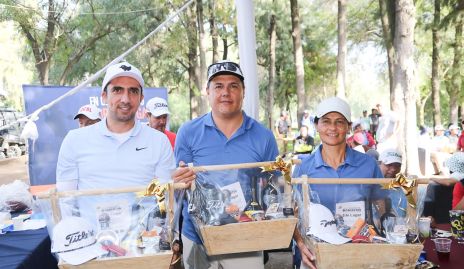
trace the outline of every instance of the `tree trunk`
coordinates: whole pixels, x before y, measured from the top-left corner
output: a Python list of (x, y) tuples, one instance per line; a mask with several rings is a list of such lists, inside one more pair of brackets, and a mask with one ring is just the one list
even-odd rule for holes
[[(273, 121), (274, 123), (272, 112), (273, 114), (274, 100), (275, 83), (276, 69), (276, 38), (277, 40), (276, 31), (276, 20), (275, 15), (276, 14), (272, 13), (270, 18), (269, 33), (269, 38), (270, 42), (269, 49), (269, 84), (268, 89), (267, 102), (266, 113), (268, 121), (268, 128), (272, 130), (273, 128)], [(275, 1), (272, 2), (275, 3)]]
[(215, 20), (215, 0), (208, 0), (209, 18), (210, 29), (210, 33), (212, 40), (212, 55), (213, 53), (212, 63), (218, 62), (219, 61), (218, 42), (218, 32)]
[(347, 46), (346, 43), (346, 29), (347, 25), (346, 14), (346, 0), (338, 0), (338, 44), (337, 67), (337, 88), (336, 95), (341, 98), (346, 99), (346, 69), (345, 71), (346, 63)]
[(208, 110), (208, 103), (206, 91), (207, 70), (206, 61), (206, 40), (205, 35), (204, 24), (203, 7), (202, 0), (197, 0), (196, 4), (197, 20), (197, 25), (199, 40), (199, 55), (200, 63), (198, 73), (199, 79), (199, 83), (198, 87), (200, 92), (200, 114), (205, 114)]
[(198, 67), (197, 46), (198, 42), (196, 28), (196, 17), (190, 7), (187, 11), (187, 23), (188, 31), (187, 29), (188, 49), (188, 66), (189, 82), (190, 90), (189, 88), (190, 96), (190, 113), (192, 118), (195, 118), (202, 114), (199, 106), (200, 92), (200, 85), (198, 73)]
[(418, 110), (419, 116), (418, 115), (419, 122), (419, 126), (424, 126), (425, 124), (425, 106), (429, 97), (431, 96), (431, 92), (424, 97), (422, 99), (418, 98), (418, 102), (417, 105), (419, 112)]
[(413, 0), (398, 0), (396, 8), (395, 35), (394, 41), (395, 55), (394, 80), (395, 92), (402, 93), (403, 100), (397, 104), (399, 109), (397, 112), (400, 117), (400, 136), (398, 140), (400, 145), (400, 149), (404, 152), (403, 156), (406, 156), (405, 170), (408, 175), (417, 174), (419, 170), (418, 159), (417, 134), (416, 128), (417, 124), (416, 113), (416, 100), (415, 77), (414, 46), (415, 9)]
[(432, 57), (432, 74), (431, 83), (432, 91), (433, 115), (433, 125), (435, 126), (441, 123), (441, 117), (440, 94), (440, 57), (439, 53), (440, 43), (441, 42), (439, 33), (440, 17), (440, 0), (435, 0), (434, 7), (435, 5), (434, 17), (434, 21), (432, 31), (432, 40), (433, 44)]
[(379, 3), (384, 40), (387, 53), (387, 58), (389, 79), (390, 93), (390, 108), (394, 111), (393, 105), (396, 101), (394, 91), (393, 74), (394, 76), (394, 49), (393, 44), (394, 34), (395, 12), (395, 2), (387, 0), (379, 0)]
[(293, 45), (294, 51), (293, 50), (294, 55), (296, 76), (297, 107), (297, 117), (298, 121), (302, 117), (305, 106), (306, 99), (305, 96), (304, 73), (303, 52), (301, 41), (301, 37), (299, 13), (298, 2), (297, 0), (290, 0), (291, 8), (292, 32)]
[(459, 13), (456, 18), (455, 31), (454, 57), (452, 67), (451, 83), (451, 87), (448, 87), (448, 91), (450, 100), (450, 123), (456, 124), (458, 121), (458, 107), (459, 97), (461, 89), (461, 76), (460, 72), (461, 68), (462, 50), (462, 38), (463, 26), (462, 13)]

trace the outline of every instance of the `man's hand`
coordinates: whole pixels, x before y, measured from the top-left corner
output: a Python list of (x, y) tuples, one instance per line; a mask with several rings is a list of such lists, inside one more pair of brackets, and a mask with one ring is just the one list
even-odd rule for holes
[(196, 176), (195, 172), (190, 168), (186, 166), (184, 162), (180, 161), (179, 163), (179, 167), (173, 172), (172, 177), (173, 181), (176, 183), (183, 183), (187, 184), (188, 187), (190, 187), (192, 181), (195, 180)]

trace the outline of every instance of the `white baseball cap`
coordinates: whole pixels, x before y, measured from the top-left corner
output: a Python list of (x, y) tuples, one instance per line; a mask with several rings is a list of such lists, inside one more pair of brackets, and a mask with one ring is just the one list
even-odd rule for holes
[(86, 262), (92, 259), (107, 253), (96, 240), (96, 233), (93, 226), (86, 220), (80, 217), (69, 217), (62, 220), (53, 228), (51, 252), (56, 253), (67, 263), (74, 265), (78, 265)]
[(436, 131), (445, 131), (445, 127), (444, 129), (443, 125), (439, 125), (441, 124), (437, 125), (436, 125), (434, 129)]
[(157, 117), (161, 115), (168, 114), (170, 114), (168, 107), (168, 105), (165, 99), (158, 97), (154, 97), (149, 100), (146, 105), (146, 110), (152, 114), (153, 116)]
[(402, 155), (398, 150), (394, 149), (386, 149), (381, 153), (378, 160), (387, 165), (389, 164), (396, 163), (402, 163)]
[(338, 245), (346, 243), (352, 240), (342, 236), (337, 232), (336, 222), (332, 213), (328, 208), (320, 204), (315, 203), (311, 203), (309, 211), (309, 229), (306, 235), (312, 235), (329, 243)]
[(101, 119), (100, 115), (100, 111), (102, 111), (94, 105), (90, 104), (80, 107), (78, 113), (74, 116), (74, 120), (78, 118), (81, 115), (87, 116), (88, 118), (92, 120)]
[(348, 103), (342, 99), (338, 97), (331, 97), (320, 102), (317, 107), (316, 112), (316, 117), (319, 119), (325, 115), (331, 112), (337, 112), (341, 114), (346, 118), (348, 122), (351, 122), (351, 111), (350, 107)]
[(464, 179), (464, 152), (455, 152), (454, 154), (445, 161), (445, 166), (449, 169), (451, 173), (450, 177), (457, 180), (461, 180)]
[(106, 72), (102, 85), (102, 92), (110, 82), (113, 79), (119, 77), (130, 77), (136, 80), (140, 85), (143, 90), (144, 86), (144, 81), (140, 71), (138, 69), (127, 62), (123, 62), (116, 64), (109, 67)]
[(454, 130), (452, 129), (458, 130), (461, 128), (459, 126), (455, 124), (451, 124), (448, 129), (449, 130)]

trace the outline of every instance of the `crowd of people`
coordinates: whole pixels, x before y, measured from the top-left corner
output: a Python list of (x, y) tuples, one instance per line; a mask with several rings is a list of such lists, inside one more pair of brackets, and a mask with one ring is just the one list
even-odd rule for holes
[[(81, 190), (113, 187), (146, 186), (154, 177), (165, 183), (171, 180), (189, 185), (198, 177), (187, 164), (196, 166), (271, 161), (279, 154), (276, 138), (287, 137), (292, 128), (286, 112), (282, 112), (273, 132), (246, 114), (242, 108), (245, 91), (244, 76), (239, 65), (230, 61), (221, 61), (208, 66), (206, 90), (211, 111), (182, 125), (176, 134), (166, 129), (170, 113), (166, 100), (158, 97), (149, 100), (146, 104), (146, 116), (149, 124), (142, 124), (134, 118), (143, 98), (144, 81), (139, 69), (126, 62), (119, 63), (108, 68), (103, 81), (101, 95), (108, 108), (106, 117), (101, 119), (97, 108), (87, 105), (82, 107), (74, 117), (79, 120), (79, 128), (69, 132), (62, 143), (59, 155), (56, 174), (58, 190)], [(369, 116), (365, 110), (359, 120), (352, 121), (351, 107), (347, 102), (337, 97), (331, 97), (320, 102), (313, 117), (306, 109), (300, 121), (300, 133), (294, 140), (294, 151), (302, 155), (302, 164), (295, 168), (294, 177), (305, 175), (314, 178), (372, 178), (393, 177), (401, 170), (402, 154), (388, 142), (395, 128), (389, 123), (395, 123), (394, 117), (383, 113), (380, 104), (374, 108)], [(201, 252), (202, 242), (192, 222), (186, 201), (184, 201), (182, 231), (184, 268), (264, 268), (262, 252), (255, 252), (209, 256)], [(337, 203), (362, 200), (373, 194), (383, 196), (377, 187), (367, 188), (360, 185), (346, 185), (334, 187), (329, 185), (315, 187), (321, 199), (332, 211)], [(443, 136), (444, 128), (436, 126), (437, 134), (432, 145), (444, 144), (449, 154), (450, 142), (457, 143), (455, 151), (464, 151), (464, 134), (458, 135), (459, 128), (453, 124), (449, 129), (449, 136)], [(299, 232), (295, 230), (295, 246), (304, 265), (314, 268), (314, 256), (305, 245)], [(464, 178), (462, 152), (449, 159), (458, 161), (447, 164), (452, 175)], [(249, 182), (244, 178), (238, 178), (245, 194)], [(460, 208), (464, 203), (461, 199), (455, 203)], [(377, 151), (379, 143), (384, 143), (382, 151)], [(317, 133), (320, 144), (315, 144)]]

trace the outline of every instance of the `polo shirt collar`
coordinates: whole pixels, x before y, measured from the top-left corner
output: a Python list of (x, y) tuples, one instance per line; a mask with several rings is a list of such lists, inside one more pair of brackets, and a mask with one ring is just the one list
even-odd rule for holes
[[(108, 130), (106, 123), (106, 118), (104, 118), (104, 119), (94, 125), (97, 125), (97, 127), (100, 133), (105, 136), (112, 137), (113, 135), (113, 133)], [(140, 131), (142, 127), (141, 123), (137, 120), (135, 120), (135, 124), (130, 135), (132, 137), (137, 135)]]
[[(244, 119), (242, 124), (239, 130), (243, 129), (248, 130), (251, 128), (252, 128), (253, 122), (252, 118), (248, 117), (244, 111), (242, 111), (243, 119)], [(216, 127), (216, 126), (212, 117), (212, 112), (208, 112), (210, 113), (207, 113), (203, 121), (205, 125), (205, 126)]]
[[(347, 145), (346, 146), (345, 157), (344, 164), (355, 167), (360, 165), (360, 164), (355, 162), (354, 154), (354, 150), (352, 149)], [(322, 157), (322, 149), (323, 145), (320, 145), (320, 146), (316, 152), (315, 155), (315, 166), (318, 167), (325, 166), (327, 165), (324, 161)]]

